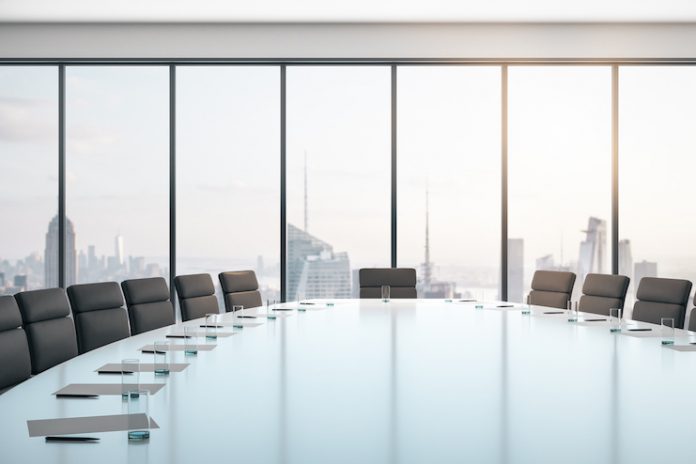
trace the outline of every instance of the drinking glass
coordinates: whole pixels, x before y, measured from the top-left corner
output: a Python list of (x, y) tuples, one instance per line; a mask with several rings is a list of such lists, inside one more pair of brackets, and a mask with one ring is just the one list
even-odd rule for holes
[(185, 345), (184, 350), (185, 356), (196, 356), (198, 352), (197, 339), (197, 329), (192, 326), (184, 326), (184, 335)]
[(275, 304), (275, 300), (273, 300), (267, 299), (266, 310), (266, 317), (267, 319), (272, 320), (276, 319), (276, 316), (274, 312), (273, 314), (272, 307), (276, 305)]
[(160, 341), (155, 341), (153, 345), (154, 367), (154, 372), (156, 376), (169, 375), (170, 371), (169, 359), (170, 355), (169, 350), (171, 343), (165, 340)]
[(525, 299), (526, 303), (522, 308), (522, 313), (523, 315), (527, 315), (531, 313), (530, 295), (527, 295)]
[(609, 312), (609, 320), (610, 332), (615, 333), (621, 331), (621, 326), (622, 312), (621, 308), (611, 308)]
[(139, 365), (140, 361), (139, 359), (123, 359), (121, 363), (121, 385), (122, 399), (127, 400), (129, 395), (137, 394), (139, 387), (139, 383), (140, 369)]
[(482, 292), (480, 292), (479, 298), (477, 298), (475, 305), (475, 309), (483, 309), (484, 307), (485, 294)]
[(217, 324), (218, 326), (217, 315), (214, 313), (209, 313), (205, 315), (205, 334), (206, 340), (217, 340)]
[(675, 330), (674, 323), (674, 318), (661, 318), (662, 338), (661, 345), (674, 345)]
[(385, 303), (389, 303), (389, 299), (391, 295), (391, 287), (388, 285), (382, 285), (382, 302)]
[(128, 399), (128, 439), (135, 441), (146, 440), (150, 438), (149, 394), (149, 390), (138, 390), (136, 396), (130, 395)]
[(568, 299), (567, 306), (568, 318), (568, 322), (577, 322), (578, 318), (577, 302), (574, 302)]

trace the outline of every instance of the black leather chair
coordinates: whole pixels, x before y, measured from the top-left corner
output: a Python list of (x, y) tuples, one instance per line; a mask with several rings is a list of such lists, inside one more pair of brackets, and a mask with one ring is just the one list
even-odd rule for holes
[(83, 284), (70, 286), (67, 291), (73, 311), (77, 333), (79, 352), (84, 353), (130, 336), (130, 332), (127, 312), (123, 307), (124, 301), (119, 285), (115, 282)]
[(575, 273), (560, 271), (554, 271), (538, 270), (534, 274), (529, 295), (529, 303), (535, 305), (566, 309), (571, 297), (576, 277)]
[(164, 278), (160, 277), (148, 278), (127, 280), (121, 283), (122, 288), (128, 308), (128, 312), (132, 335), (138, 334), (170, 325), (175, 324), (174, 308), (170, 300), (168, 287)]
[(0, 296), (0, 367), (0, 394), (31, 376), (31, 361), (27, 339), (25, 331), (21, 328), (22, 322), (21, 315), (14, 296)]
[[(694, 307), (691, 311), (690, 316), (688, 328), (689, 331), (696, 331), (696, 307)], [(696, 294), (694, 297), (694, 305), (696, 306)]]
[(365, 268), (359, 270), (360, 298), (381, 298), (381, 287), (386, 285), (390, 286), (390, 298), (394, 299), (405, 298), (417, 298), (416, 283), (416, 270), (412, 268)]
[(587, 274), (584, 281), (583, 288), (583, 294), (579, 300), (578, 309), (580, 311), (609, 316), (610, 309), (615, 308), (623, 309), (626, 295), (630, 281), (628, 277), (620, 275), (592, 274)]
[(74, 324), (70, 314), (70, 306), (64, 290), (59, 288), (52, 288), (22, 292), (15, 295), (22, 318), (22, 324), (26, 332), (31, 358), (32, 374), (37, 374), (78, 355), (78, 349)]
[(233, 306), (241, 305), (245, 308), (250, 308), (259, 307), (263, 305), (257, 279), (254, 271), (249, 270), (243, 271), (233, 271), (220, 273), (219, 278), (224, 296), (224, 301), (226, 312), (233, 312)]
[(182, 321), (187, 321), (192, 319), (201, 318), (210, 313), (220, 313), (219, 308), (212, 279), (209, 274), (193, 274), (189, 275), (176, 276), (174, 280), (181, 311)]
[(683, 328), (687, 304), (693, 283), (687, 280), (645, 277), (640, 282), (635, 296), (638, 301), (634, 304), (632, 318), (634, 320), (660, 325), (662, 318), (673, 318), (675, 328)]

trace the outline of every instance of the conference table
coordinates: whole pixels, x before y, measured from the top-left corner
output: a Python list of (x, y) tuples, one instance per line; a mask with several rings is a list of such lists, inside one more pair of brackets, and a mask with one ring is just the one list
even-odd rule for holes
[[(190, 463), (213, 462), (268, 463), (621, 463), (694, 462), (696, 446), (691, 440), (696, 426), (696, 353), (690, 332), (677, 330), (674, 347), (661, 345), (661, 327), (626, 320), (622, 333), (610, 333), (608, 321), (586, 321), (599, 316), (580, 313), (579, 322), (569, 322), (565, 312), (534, 306), (529, 314), (523, 314), (523, 306), (491, 301), (419, 300), (313, 300), (299, 312), (297, 303), (284, 304), (276, 319), (266, 319), (264, 309), (246, 310), (259, 316), (255, 327), (220, 329), (234, 334), (216, 339), (214, 349), (189, 356), (174, 350), (172, 362), (190, 364), (183, 370), (163, 377), (142, 371), (139, 382), (165, 384), (149, 398), (149, 414), (158, 426), (144, 442), (129, 441), (125, 431), (89, 434), (100, 438), (98, 443), (46, 442), (43, 437), (29, 437), (27, 420), (125, 414), (127, 402), (119, 395), (58, 399), (53, 393), (71, 383), (120, 383), (120, 376), (95, 373), (100, 366), (133, 357), (152, 363), (152, 356), (138, 350), (182, 329), (181, 324), (134, 336), (77, 357), (36, 376), (0, 396), (0, 463)], [(628, 332), (631, 327), (653, 328), (645, 332)], [(234, 314), (221, 315), (225, 325), (234, 319)], [(184, 323), (199, 327), (201, 319)]]

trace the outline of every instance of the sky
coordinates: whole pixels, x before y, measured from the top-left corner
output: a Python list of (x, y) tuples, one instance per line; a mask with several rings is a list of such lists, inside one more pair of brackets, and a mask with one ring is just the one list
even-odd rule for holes
[[(500, 233), (500, 70), (494, 66), (401, 66), (398, 71), (398, 250), (401, 264), (415, 265), (423, 261), (426, 186), (430, 191), (431, 255), (435, 263), (498, 269)], [(183, 66), (177, 72), (177, 209), (179, 255), (194, 258), (241, 258), (253, 263), (260, 254), (270, 265), (278, 261), (280, 160), (279, 68), (271, 66)], [(70, 66), (66, 74), (66, 109), (67, 215), (75, 224), (78, 249), (94, 244), (98, 254), (112, 254), (115, 234), (125, 236), (126, 254), (161, 257), (168, 253), (169, 69), (161, 66)], [(390, 69), (383, 66), (291, 66), (287, 75), (287, 190), (289, 223), (303, 225), (304, 161), (306, 153), (309, 184), (309, 231), (350, 256), (354, 267), (390, 264)], [(525, 259), (530, 270), (538, 257), (553, 253), (557, 262), (576, 260), (589, 215), (609, 220), (611, 201), (611, 72), (606, 66), (522, 66), (509, 69), (509, 237), (525, 239)], [(665, 274), (684, 272), (695, 262), (690, 236), (695, 227), (688, 191), (696, 165), (694, 128), (696, 101), (696, 68), (629, 66), (620, 69), (620, 237), (632, 239), (634, 260), (657, 260)], [(48, 222), (57, 209), (57, 72), (55, 67), (0, 67), (0, 213), (14, 225), (2, 229), (0, 257), (15, 259), (43, 250)]]

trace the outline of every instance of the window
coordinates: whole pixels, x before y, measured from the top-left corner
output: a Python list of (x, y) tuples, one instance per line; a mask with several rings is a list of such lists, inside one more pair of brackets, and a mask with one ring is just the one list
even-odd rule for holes
[(346, 298), (357, 294), (357, 270), (362, 267), (388, 267), (390, 263), (390, 227), (391, 105), (390, 68), (382, 66), (290, 66), (287, 74), (287, 298)]
[(509, 127), (509, 227), (508, 250), (508, 299), (521, 302), (529, 288), (534, 271), (539, 269), (568, 270), (576, 273), (578, 277), (575, 284), (574, 299), (579, 297), (585, 275), (590, 272), (611, 273), (609, 241), (611, 226), (611, 69), (607, 66), (559, 67), (509, 67)]
[(26, 290), (58, 285), (58, 230), (57, 226), (58, 198), (58, 72), (56, 66), (0, 66), (0, 155), (2, 162), (0, 173), (0, 217), (4, 218), (0, 234), (0, 293), (11, 294)]
[(619, 194), (620, 234), (619, 251), (620, 273), (632, 277), (627, 302), (631, 302), (642, 277), (662, 277), (686, 279), (696, 282), (696, 251), (693, 246), (694, 218), (695, 207), (691, 185), (696, 166), (694, 152), (696, 145), (693, 129), (696, 118), (696, 67), (653, 66), (621, 67), (619, 78), (620, 87), (619, 98), (619, 153), (620, 165)]
[(280, 300), (280, 68), (267, 66), (177, 66), (177, 274), (210, 273), (218, 286), (218, 272), (249, 269), (255, 270), (263, 298)]
[(65, 269), (67, 284), (168, 275), (169, 225), (169, 75), (167, 66), (71, 66), (66, 69), (66, 188), (67, 241)]
[(457, 297), (498, 299), (500, 275), (501, 107), (500, 67), (446, 66), (403, 66), (398, 68), (398, 235), (398, 266), (418, 268), (418, 297), (448, 298)]

